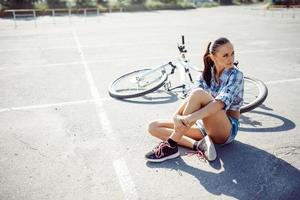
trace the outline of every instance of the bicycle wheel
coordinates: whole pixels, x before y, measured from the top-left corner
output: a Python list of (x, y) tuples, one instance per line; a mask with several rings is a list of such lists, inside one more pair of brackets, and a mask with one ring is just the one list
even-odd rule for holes
[(244, 77), (244, 104), (241, 108), (240, 112), (243, 113), (250, 111), (261, 105), (265, 100), (266, 99), (268, 94), (268, 90), (265, 84), (261, 81), (260, 80), (248, 77)]
[[(111, 97), (122, 99), (127, 98), (132, 98), (142, 96), (146, 94), (150, 93), (160, 88), (164, 83), (167, 79), (167, 74), (160, 71), (155, 71), (151, 72), (151, 69), (141, 69), (143, 70), (138, 70), (125, 74), (121, 76), (111, 83), (108, 90)], [(146, 75), (141, 78), (141, 76), (148, 72), (150, 72), (149, 74)]]

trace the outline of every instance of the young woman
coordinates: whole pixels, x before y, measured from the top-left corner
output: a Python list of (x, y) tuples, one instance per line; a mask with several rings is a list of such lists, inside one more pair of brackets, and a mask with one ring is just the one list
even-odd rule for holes
[(244, 88), (243, 73), (234, 65), (234, 49), (232, 44), (227, 38), (220, 38), (209, 44), (203, 57), (204, 65), (204, 69), (201, 77), (197, 82), (197, 87), (190, 93), (189, 97), (184, 100), (175, 113), (172, 120), (159, 120), (151, 122), (148, 129), (151, 135), (152, 135), (164, 141), (144, 156), (149, 162), (161, 162), (170, 159), (179, 157), (178, 144), (199, 151), (203, 152), (207, 160), (212, 161), (216, 159), (216, 152), (213, 144), (228, 144), (233, 141), (237, 134), (239, 125), (240, 109), (243, 103), (243, 96)]

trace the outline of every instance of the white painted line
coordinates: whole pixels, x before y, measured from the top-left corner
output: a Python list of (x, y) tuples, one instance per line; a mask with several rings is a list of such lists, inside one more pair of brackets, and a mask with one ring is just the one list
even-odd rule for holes
[(135, 189), (134, 190), (135, 186), (131, 184), (133, 184), (133, 181), (132, 183), (131, 178), (128, 173), (128, 169), (126, 164), (124, 160), (122, 159), (118, 159), (120, 160), (115, 160), (113, 163), (114, 167), (119, 178), (120, 183), (123, 191), (126, 191), (125, 196), (126, 194), (125, 199), (138, 199)]
[[(141, 46), (150, 45), (152, 46), (156, 44), (156, 43), (159, 45), (163, 45), (164, 43), (164, 46), (168, 45), (171, 43), (163, 42), (153, 42), (133, 43), (122, 43), (120, 42), (115, 44), (99, 45), (82, 45), (81, 48), (104, 48), (111, 47), (109, 48), (118, 47), (122, 47)], [(31, 47), (19, 48), (5, 49), (0, 49), (0, 52), (4, 52), (23, 51), (35, 50), (42, 51), (52, 50), (65, 49), (77, 49), (77, 47), (71, 46), (60, 46), (56, 47), (47, 47), (49, 48), (43, 47)], [(300, 48), (296, 48), (281, 48), (269, 49), (267, 48), (263, 49), (243, 50), (242, 50), (237, 53), (253, 53), (260, 52), (287, 51), (300, 50)], [(189, 54), (189, 56), (199, 56), (199, 53), (195, 54)]]
[[(152, 42), (134, 43), (128, 43), (120, 42), (116, 43), (103, 45), (82, 45), (81, 48), (108, 48), (116, 47), (139, 46), (143, 46), (147, 45), (152, 46), (156, 44), (162, 45), (163, 44), (167, 45), (171, 43), (169, 43), (163, 42), (165, 43), (159, 42)], [(24, 51), (36, 50), (41, 51), (53, 50), (64, 49), (77, 49), (77, 47), (75, 46), (59, 46), (55, 47), (26, 47), (22, 48), (0, 49), (0, 52), (3, 52)]]
[[(112, 98), (108, 97), (107, 98), (91, 99), (82, 100), (65, 102), (55, 103), (49, 104), (45, 104), (33, 105), (16, 107), (4, 108), (0, 108), (0, 113), (3, 112), (14, 111), (21, 110), (25, 110), (36, 109), (54, 107), (63, 106), (80, 104), (91, 103), (101, 104), (104, 102), (108, 101), (113, 100)], [(295, 82), (300, 81), (300, 78), (295, 78), (293, 79), (286, 79), (271, 81), (264, 82), (265, 84), (270, 85), (284, 83), (291, 82)], [(107, 124), (105, 125), (108, 126), (109, 122), (105, 121), (103, 121), (103, 124)], [(106, 130), (110, 131), (107, 127)]]
[[(122, 158), (119, 160), (115, 160), (114, 163), (114, 168), (117, 175), (126, 199), (138, 199), (135, 185), (131, 178), (129, 171), (125, 162)], [(122, 146), (120, 145), (119, 145), (116, 139), (113, 134), (114, 134), (108, 118), (105, 111), (102, 101), (96, 101), (95, 104), (96, 104), (98, 116), (103, 130), (110, 140), (110, 142), (115, 145), (111, 147), (116, 148)], [(88, 66), (83, 52), (80, 43), (75, 29), (73, 28), (72, 33), (73, 31), (73, 36), (79, 51), (80, 57), (85, 70), (86, 75), (90, 88), (90, 89), (93, 99), (100, 99), (100, 95), (98, 91), (93, 78), (90, 70)], [(111, 151), (112, 154), (115, 151)]]
[(22, 51), (20, 52), (29, 51), (35, 51), (33, 50), (40, 51), (52, 50), (67, 49), (76, 49), (76, 47), (72, 46), (63, 46), (59, 47), (45, 48), (36, 47), (32, 47), (20, 48), (4, 49), (0, 49), (0, 52), (9, 52)]
[(16, 107), (6, 108), (2, 108), (0, 109), (0, 113), (3, 112), (11, 111), (24, 110), (37, 109), (53, 107), (57, 107), (61, 106), (72, 105), (88, 103), (94, 103), (98, 101), (102, 101), (101, 102), (105, 101), (112, 100), (112, 98), (102, 98), (100, 99), (90, 99), (74, 101), (64, 102), (58, 103), (46, 104), (34, 105), (24, 106)]
[[(166, 63), (175, 59), (177, 57), (165, 55), (163, 56), (147, 56), (149, 57), (143, 56), (133, 56), (128, 55), (124, 56), (108, 57), (101, 58), (103, 59), (88, 61), (90, 62), (85, 61), (86, 64), (110, 62), (112, 62), (116, 60), (125, 60), (123, 61), (130, 60), (143, 61), (159, 59), (164, 59), (166, 60), (165, 64)], [(28, 64), (30, 66), (24, 66), (20, 68), (31, 68), (50, 67), (60, 66), (71, 65), (82, 64), (82, 60), (77, 62), (73, 62), (57, 63), (41, 65), (35, 65), (37, 66), (32, 65), (29, 61)], [(272, 49), (254, 50), (250, 50), (240, 51), (239, 53), (243, 54), (246, 53), (253, 53), (270, 52), (275, 51), (273, 52), (280, 51), (287, 51), (300, 50), (300, 48), (282, 48), (278, 49)], [(189, 54), (188, 57), (200, 57), (201, 55), (197, 53), (198, 54)], [(11, 67), (1, 67), (0, 70), (12, 69), (11, 68)]]
[(0, 113), (2, 112), (6, 112), (11, 110), (8, 108), (2, 108), (4, 109), (0, 109)]
[(266, 49), (262, 49), (248, 50), (242, 50), (237, 53), (242, 53), (240, 54), (248, 53), (255, 53), (268, 52), (272, 52), (285, 51), (289, 51), (300, 50), (300, 48), (278, 48), (272, 49), (264, 48)]
[[(73, 62), (59, 63), (47, 64), (41, 66), (43, 67), (52, 67), (59, 66), (74, 65), (80, 64), (83, 62), (79, 61), (77, 62)], [(37, 65), (36, 67), (38, 67)]]
[[(132, 60), (139, 61), (137, 60), (144, 61), (151, 60), (160, 59), (164, 58), (166, 61), (165, 63), (169, 62), (170, 56), (158, 56), (148, 57), (144, 57), (138, 56), (140, 57), (129, 56), (126, 56), (122, 57), (115, 57), (105, 58), (97, 60), (93, 60), (85, 63), (87, 64), (102, 63), (109, 62), (113, 62), (116, 60), (121, 60), (125, 61), (128, 60)], [(57, 63), (41, 65), (31, 65), (29, 61), (28, 64), (29, 65), (23, 65), (22, 67), (17, 67), (18, 69), (21, 68), (34, 68), (53, 67), (60, 66), (73, 65), (82, 64), (82, 61), (77, 61), (79, 62), (73, 62)], [(12, 67), (1, 67), (0, 70), (7, 70), (12, 69)], [(144, 67), (148, 67), (150, 66), (146, 66)], [(24, 62), (22, 63), (24, 64)]]
[(300, 81), (300, 78), (295, 78), (293, 79), (286, 79), (273, 81), (263, 82), (268, 85), (283, 83), (291, 82), (295, 82)]

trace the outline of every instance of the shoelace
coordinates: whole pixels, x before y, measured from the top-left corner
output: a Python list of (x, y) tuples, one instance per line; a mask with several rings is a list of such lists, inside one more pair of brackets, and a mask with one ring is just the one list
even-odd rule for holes
[(164, 155), (163, 150), (164, 147), (170, 147), (170, 145), (166, 142), (161, 142), (158, 146), (153, 149), (153, 151), (155, 154), (156, 158), (160, 158)]
[(206, 157), (204, 153), (202, 151), (198, 150), (196, 151), (192, 151), (186, 152), (186, 155), (191, 156), (196, 155), (194, 156), (198, 157), (198, 159), (206, 162)]

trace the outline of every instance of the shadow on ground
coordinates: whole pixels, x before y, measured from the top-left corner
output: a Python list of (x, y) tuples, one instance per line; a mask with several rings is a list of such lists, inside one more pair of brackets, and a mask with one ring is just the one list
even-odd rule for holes
[(252, 126), (250, 127), (240, 127), (239, 129), (240, 131), (251, 132), (276, 132), (287, 131), (295, 128), (296, 126), (294, 122), (284, 117), (266, 112), (258, 111), (251, 111), (250, 113), (254, 114), (265, 115), (272, 121), (272, 120), (276, 119), (283, 122), (280, 125), (272, 127), (263, 127), (261, 122), (255, 119), (245, 115), (241, 115), (240, 120), (239, 120), (241, 125), (244, 124)]
[(139, 97), (135, 98), (123, 99), (118, 99), (121, 101), (128, 102), (126, 103), (143, 104), (165, 104), (172, 103), (178, 101), (178, 98), (176, 94), (172, 92), (167, 92), (164, 90), (158, 90), (149, 94)]
[(151, 168), (170, 168), (176, 170), (181, 171), (184, 177), (184, 173), (190, 174), (198, 179), (200, 184), (209, 192), (215, 195), (219, 195), (223, 194), (229, 196), (239, 199), (297, 199), (300, 195), (299, 184), (300, 186), (300, 171), (285, 161), (274, 156), (274, 155), (250, 145), (236, 141), (231, 144), (218, 149), (218, 159), (210, 163), (211, 167), (218, 169), (221, 169), (221, 162), (222, 160), (224, 170), (219, 173), (214, 173), (196, 168), (186, 164), (184, 160), (180, 158), (158, 164), (147, 162), (147, 166)]

